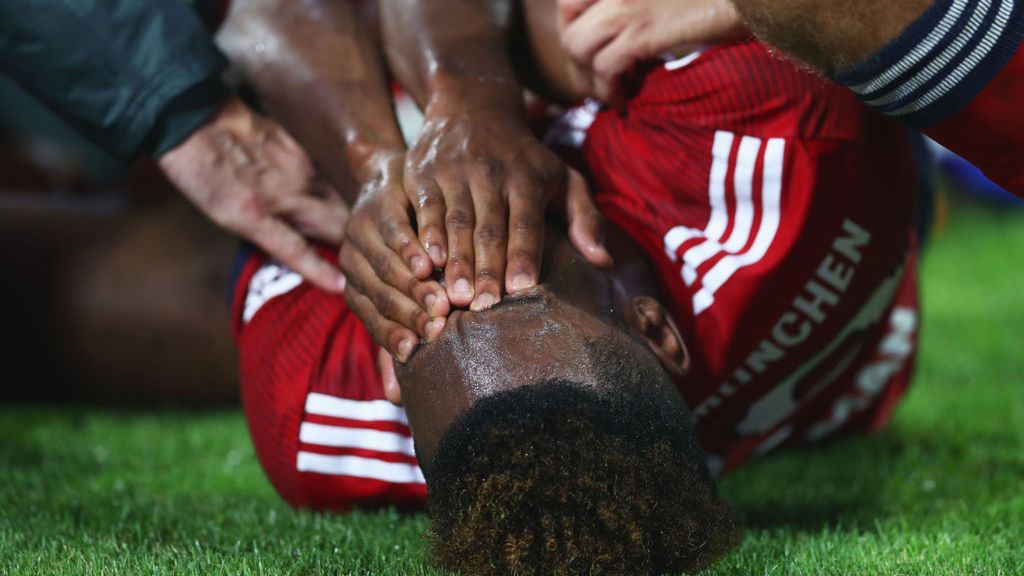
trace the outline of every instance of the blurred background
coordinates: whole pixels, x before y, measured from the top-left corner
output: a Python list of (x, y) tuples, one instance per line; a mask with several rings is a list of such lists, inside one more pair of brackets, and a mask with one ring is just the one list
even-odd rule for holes
[(5, 370), (0, 400), (133, 404), (137, 403), (222, 404), (237, 400), (233, 352), (230, 336), (229, 282), (237, 241), (207, 222), (165, 181), (153, 163), (143, 160), (125, 165), (83, 139), (4, 76), (0, 74), (0, 265), (4, 271), (0, 288), (0, 354)]

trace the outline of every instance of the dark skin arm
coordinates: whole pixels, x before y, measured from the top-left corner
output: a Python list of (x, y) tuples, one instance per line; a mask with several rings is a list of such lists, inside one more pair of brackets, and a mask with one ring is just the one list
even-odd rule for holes
[(436, 266), (444, 267), (448, 300), (455, 306), (483, 309), (498, 301), (504, 292), (513, 293), (536, 285), (543, 245), (545, 207), (556, 197), (565, 209), (584, 255), (606, 265), (611, 260), (599, 244), (599, 216), (588, 199), (582, 179), (570, 171), (530, 133), (525, 122), (520, 86), (508, 56), (508, 35), (513, 22), (514, 3), (509, 0), (385, 0), (381, 3), (384, 37), (393, 71), (425, 109), (424, 131), (406, 156), (405, 184), (416, 210), (419, 238)]
[[(346, 296), (352, 309), (363, 319), (374, 338), (392, 353), (407, 356), (419, 338), (406, 325), (428, 337), (440, 331), (444, 322), (431, 324), (432, 318), (447, 315), (447, 300), (439, 283), (428, 280), (431, 268), (427, 255), (420, 246), (409, 222), (409, 205), (401, 182), (405, 148), (393, 111), (384, 59), (367, 18), (356, 10), (356, 3), (325, 0), (240, 0), (233, 3), (231, 14), (219, 37), (220, 44), (242, 70), (265, 105), (299, 141), (353, 207), (347, 223), (340, 260), (347, 279)], [(393, 287), (398, 285), (408, 292), (408, 297)]]
[(379, 49), (355, 3), (324, 0), (241, 0), (232, 3), (230, 13), (217, 41), (255, 90), (263, 104), (310, 153), (320, 168), (351, 205), (357, 200), (360, 184), (368, 180), (373, 169), (370, 159), (378, 153), (404, 151), (404, 143), (393, 115), (385, 70)]

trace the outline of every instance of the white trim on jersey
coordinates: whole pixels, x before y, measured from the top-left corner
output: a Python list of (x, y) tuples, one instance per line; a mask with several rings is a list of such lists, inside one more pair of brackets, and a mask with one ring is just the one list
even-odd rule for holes
[[(688, 286), (700, 285), (693, 296), (694, 315), (700, 314), (714, 304), (716, 292), (740, 269), (757, 263), (766, 255), (779, 230), (785, 149), (785, 139), (771, 138), (766, 142), (756, 137), (742, 136), (734, 160), (731, 155), (736, 135), (726, 131), (717, 131), (714, 137), (708, 190), (710, 210), (708, 223), (703, 230), (684, 226), (675, 227), (666, 234), (664, 240), (666, 253), (673, 262), (682, 259), (681, 277)], [(761, 203), (754, 202), (754, 179), (762, 145), (764, 149), (761, 171)], [(733, 181), (733, 211), (729, 210), (726, 195), (726, 183), (731, 170)], [(699, 268), (720, 254), (726, 254), (702, 275)], [(688, 247), (680, 256), (679, 251), (685, 243), (698, 238), (704, 239)]]
[[(890, 67), (873, 79), (867, 82), (848, 87), (858, 94), (872, 93), (887, 87), (916, 65), (932, 51), (943, 39), (952, 27), (960, 18), (968, 4), (968, 0), (954, 0), (938, 25), (916, 46), (894, 65)], [(945, 65), (948, 48), (940, 55)], [(981, 0), (987, 4), (989, 0)], [(928, 78), (924, 77), (922, 82)], [(915, 83), (919, 81), (916, 77)]]
[[(960, 83), (992, 50), (1002, 36), (1013, 8), (1013, 0), (1005, 0), (998, 6), (998, 12), (990, 28), (984, 32), (984, 36), (980, 43), (965, 57), (963, 61), (936, 86), (924, 94), (892, 112), (895, 115), (903, 115), (924, 109), (944, 96)], [(939, 62), (933, 62), (917, 77), (906, 85), (922, 85), (940, 71)], [(972, 36), (957, 38), (947, 50), (954, 50), (949, 56), (950, 60), (958, 55), (957, 51), (962, 50)], [(973, 16), (967, 27), (973, 27), (971, 34), (979, 33), (980, 17), (976, 25)], [(901, 89), (895, 92), (908, 96), (914, 89)], [(925, 74), (932, 74), (928, 79), (922, 79)]]
[(900, 35), (863, 62), (839, 73), (836, 79), (846, 85), (869, 105), (886, 114), (901, 117), (915, 125), (926, 126), (947, 117), (975, 97), (1000, 71), (1018, 49), (1024, 32), (1024, 4), (1019, 0), (935, 0), (932, 6)]
[(425, 479), (419, 467), (413, 464), (386, 461), (365, 457), (349, 455), (329, 455), (300, 451), (297, 455), (296, 464), (298, 471), (370, 479), (399, 484), (426, 484)]
[(404, 409), (386, 400), (379, 400), (361, 401), (342, 398), (320, 393), (313, 392), (308, 394), (305, 409), (306, 413), (337, 418), (362, 421), (388, 421), (408, 425), (408, 421)]
[(589, 98), (581, 105), (571, 108), (555, 120), (543, 137), (543, 143), (547, 146), (560, 146), (572, 148), (580, 148), (584, 144), (589, 129), (594, 122), (602, 106), (599, 101)]
[(243, 308), (242, 321), (247, 324), (263, 306), (272, 299), (287, 293), (304, 283), (300, 275), (289, 268), (272, 261), (268, 261), (260, 267), (250, 280)]
[(702, 50), (697, 50), (682, 57), (669, 59), (665, 62), (664, 66), (667, 71), (675, 71), (685, 67), (697, 60), (702, 55)]
[(328, 425), (308, 422), (302, 422), (300, 429), (300, 441), (304, 443), (330, 447), (359, 449), (402, 454), (408, 456), (415, 456), (414, 443), (412, 437), (397, 433), (370, 429)]
[[(337, 423), (310, 422), (303, 420), (299, 430), (299, 442), (305, 445), (332, 448), (355, 449), (415, 458), (414, 440), (406, 427), (396, 432), (361, 427), (357, 424), (342, 425)], [(425, 483), (422, 473), (415, 463), (392, 462), (370, 456), (340, 455), (321, 454), (303, 450), (298, 453), (296, 463), (297, 470), (302, 472), (372, 479), (394, 483)], [(305, 411), (309, 415), (363, 422), (386, 422), (407, 427), (408, 423), (404, 409), (385, 400), (353, 400), (311, 391), (307, 396)]]

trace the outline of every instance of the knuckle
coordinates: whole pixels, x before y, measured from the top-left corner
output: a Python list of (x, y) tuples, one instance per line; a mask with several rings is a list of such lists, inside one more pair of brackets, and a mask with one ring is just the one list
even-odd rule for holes
[(517, 234), (533, 234), (538, 232), (542, 224), (541, 219), (536, 215), (531, 213), (529, 214), (520, 215), (512, 220), (512, 230)]
[(509, 252), (508, 259), (510, 263), (515, 263), (520, 266), (532, 266), (533, 262), (537, 258), (537, 254), (524, 249), (516, 249)]
[(396, 298), (392, 293), (378, 293), (374, 299), (374, 304), (379, 314), (384, 318), (393, 319), (398, 306)]
[(401, 231), (401, 224), (399, 220), (392, 216), (387, 216), (379, 220), (377, 226), (378, 230), (383, 238), (387, 240), (393, 240), (398, 237)]
[(478, 227), (475, 232), (476, 242), (481, 245), (486, 246), (497, 246), (505, 243), (507, 238), (506, 230), (504, 226), (494, 223), (485, 223)]
[(448, 228), (457, 231), (472, 230), (475, 225), (475, 216), (472, 211), (462, 207), (451, 207), (446, 214), (446, 224)]
[(504, 167), (502, 162), (493, 156), (488, 155), (480, 157), (476, 160), (475, 167), (476, 174), (483, 179), (492, 180), (500, 179), (504, 174)]
[(449, 266), (456, 268), (472, 268), (473, 263), (467, 254), (461, 251), (454, 251), (449, 255), (448, 262)]
[(382, 278), (386, 278), (391, 273), (392, 267), (392, 261), (390, 257), (387, 253), (382, 252), (373, 255), (370, 259), (371, 268)]
[(405, 294), (410, 296), (414, 294), (420, 283), (420, 281), (414, 277), (410, 277), (404, 281), (402, 287)]
[(485, 285), (500, 285), (500, 277), (496, 270), (486, 267), (488, 268), (482, 268), (477, 271), (476, 278), (478, 284)]
[(416, 188), (416, 204), (422, 210), (432, 212), (437, 212), (443, 210), (444, 204), (442, 195), (435, 189), (431, 187), (422, 186)]

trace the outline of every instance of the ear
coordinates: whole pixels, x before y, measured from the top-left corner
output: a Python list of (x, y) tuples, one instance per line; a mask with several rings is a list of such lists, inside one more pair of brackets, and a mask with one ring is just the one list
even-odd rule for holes
[(635, 316), (634, 321), (636, 327), (664, 368), (675, 378), (681, 378), (689, 372), (690, 364), (690, 356), (676, 324), (656, 299), (646, 296), (640, 296), (633, 299), (632, 306)]

